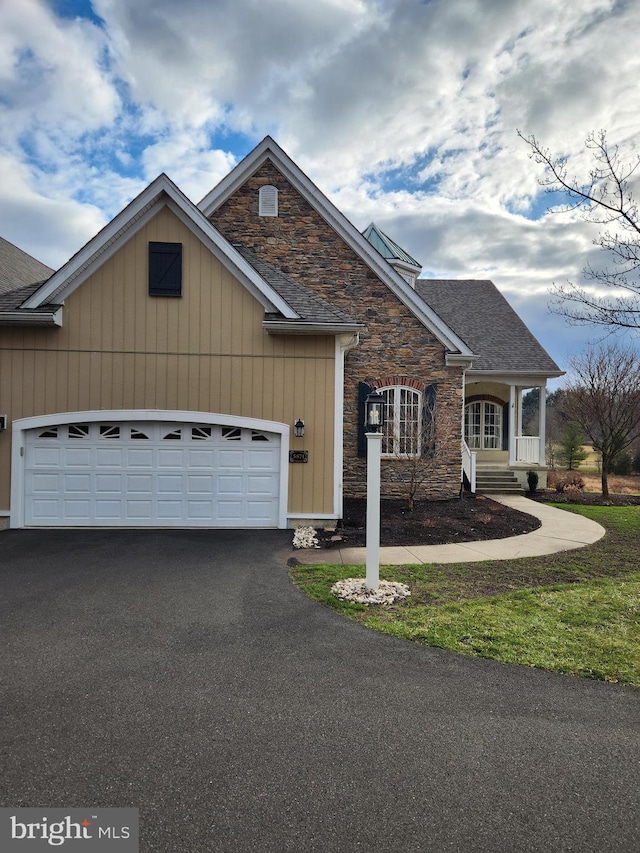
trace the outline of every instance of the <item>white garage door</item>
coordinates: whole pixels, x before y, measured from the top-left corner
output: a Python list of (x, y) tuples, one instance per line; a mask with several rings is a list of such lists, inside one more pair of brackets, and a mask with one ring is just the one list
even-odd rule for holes
[(25, 524), (34, 526), (278, 527), (280, 438), (278, 434), (233, 426), (177, 423), (105, 423), (68, 424), (30, 430), (25, 437)]

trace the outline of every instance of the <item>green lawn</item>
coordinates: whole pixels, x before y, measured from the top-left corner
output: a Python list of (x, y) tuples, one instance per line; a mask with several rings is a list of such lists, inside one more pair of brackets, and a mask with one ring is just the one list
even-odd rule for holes
[(480, 563), (411, 565), (381, 568), (381, 578), (407, 583), (412, 591), (411, 599), (391, 607), (369, 607), (337, 601), (329, 591), (337, 579), (364, 575), (362, 566), (297, 566), (290, 571), (293, 581), (314, 599), (371, 628), (409, 640), (462, 653), (640, 687), (640, 507), (594, 507), (574, 505), (569, 508), (603, 524), (608, 534), (592, 546), (546, 557)]

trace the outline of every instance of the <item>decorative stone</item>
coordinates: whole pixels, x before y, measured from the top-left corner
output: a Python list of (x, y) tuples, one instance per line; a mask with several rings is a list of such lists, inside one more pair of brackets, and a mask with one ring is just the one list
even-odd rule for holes
[(335, 583), (331, 589), (331, 593), (340, 601), (350, 601), (367, 605), (374, 604), (390, 605), (411, 595), (409, 588), (401, 583), (381, 580), (377, 589), (373, 590), (367, 589), (365, 578), (350, 578)]

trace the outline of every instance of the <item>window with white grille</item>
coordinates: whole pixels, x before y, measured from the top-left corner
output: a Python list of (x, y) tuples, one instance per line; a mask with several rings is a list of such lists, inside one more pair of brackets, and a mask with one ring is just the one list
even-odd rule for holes
[(417, 390), (402, 385), (379, 389), (379, 393), (385, 398), (385, 424), (383, 432), (382, 451), (382, 456), (419, 456), (421, 452), (422, 412), (422, 394)]

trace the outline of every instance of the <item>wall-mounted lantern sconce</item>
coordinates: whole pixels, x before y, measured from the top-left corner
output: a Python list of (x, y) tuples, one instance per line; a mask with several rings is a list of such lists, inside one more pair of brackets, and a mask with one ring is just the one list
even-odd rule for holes
[(294, 432), (296, 437), (303, 437), (305, 430), (305, 424), (303, 420), (298, 418), (294, 425)]
[(0, 415), (0, 432), (6, 429), (7, 427), (7, 416), (5, 415)]
[(365, 398), (365, 426), (366, 432), (382, 432), (385, 418), (385, 400), (384, 396), (374, 390)]

